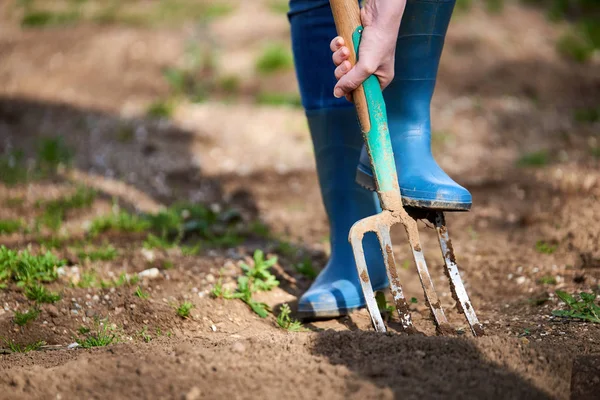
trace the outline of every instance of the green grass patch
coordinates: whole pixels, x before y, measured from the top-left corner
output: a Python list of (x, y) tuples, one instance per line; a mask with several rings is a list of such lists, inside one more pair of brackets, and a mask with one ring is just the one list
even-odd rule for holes
[[(67, 243), (70, 239), (68, 235), (53, 234), (48, 236), (37, 236), (36, 240), (40, 246), (46, 250), (61, 249), (67, 245)], [(39, 233), (39, 226), (36, 226), (36, 232)], [(38, 220), (35, 225), (39, 224)]]
[(199, 2), (195, 0), (160, 0), (151, 12), (144, 15), (138, 14), (138, 18), (142, 19), (146, 19), (146, 25), (170, 25), (188, 20), (208, 21), (215, 18), (224, 16), (232, 12), (234, 9), (233, 5), (220, 2)]
[(95, 200), (97, 195), (96, 191), (92, 189), (83, 186), (79, 186), (74, 194), (69, 196), (41, 203), (38, 204), (38, 207), (45, 209), (40, 220), (48, 228), (55, 231), (59, 229), (66, 218), (68, 212), (72, 210), (89, 208)]
[(66, 264), (66, 261), (60, 259), (50, 252), (40, 255), (31, 254), (27, 249), (19, 252), (9, 249), (4, 246), (0, 246), (0, 284), (10, 281), (14, 281), (18, 286), (22, 287), (37, 283), (50, 282), (58, 279), (57, 268)]
[(312, 280), (316, 278), (318, 274), (317, 270), (313, 267), (312, 261), (309, 257), (305, 257), (303, 261), (299, 263), (294, 266), (296, 271), (305, 277)]
[(37, 146), (37, 152), (35, 165), (28, 168), (23, 151), (19, 150), (12, 150), (0, 156), (0, 181), (8, 185), (15, 185), (25, 183), (33, 179), (39, 179), (55, 173), (58, 167), (61, 165), (69, 166), (73, 156), (72, 152), (65, 144), (62, 136), (42, 139)]
[(517, 162), (517, 166), (522, 167), (541, 167), (547, 165), (550, 161), (549, 153), (545, 150), (541, 150), (522, 155)]
[(0, 181), (10, 186), (27, 182), (29, 175), (28, 170), (25, 165), (24, 154), (20, 151), (11, 151), (0, 156)]
[(23, 226), (23, 224), (21, 220), (9, 219), (0, 219), (0, 235), (3, 234), (11, 234), (20, 231)]
[(233, 12), (234, 8), (231, 4), (223, 4), (213, 3), (211, 4), (207, 4), (202, 14), (202, 18), (211, 20), (220, 17), (228, 15)]
[(126, 233), (131, 233), (142, 232), (150, 228), (150, 223), (137, 215), (122, 211), (97, 218), (92, 221), (88, 232), (92, 237), (108, 231), (112, 231)]
[(178, 241), (171, 240), (166, 237), (157, 236), (153, 234), (149, 234), (143, 243), (143, 247), (147, 249), (155, 249), (164, 250), (178, 246)]
[(270, 105), (300, 107), (302, 106), (301, 99), (298, 93), (267, 92), (262, 91), (256, 94), (255, 100), (257, 104)]
[[(151, 335), (148, 334), (148, 328), (149, 327), (145, 326), (139, 331), (138, 335), (144, 342), (149, 343), (152, 339)], [(160, 331), (158, 329), (157, 336)]]
[(180, 247), (182, 255), (187, 256), (195, 256), (201, 253), (202, 247), (199, 243), (195, 245), (184, 245)]
[(194, 304), (188, 301), (185, 301), (179, 305), (176, 310), (177, 315), (182, 318), (185, 319), (189, 319), (191, 315), (191, 310), (195, 307)]
[(30, 300), (34, 301), (38, 303), (54, 303), (60, 300), (61, 296), (57, 293), (49, 291), (47, 288), (39, 284), (33, 284), (25, 288), (25, 296)]
[(13, 318), (14, 323), (19, 326), (24, 326), (28, 323), (38, 318), (40, 314), (39, 308), (35, 307), (23, 312), (15, 311)]
[(279, 315), (277, 316), (276, 321), (279, 327), (288, 331), (293, 332), (298, 332), (306, 330), (300, 321), (295, 320), (291, 318), (291, 310), (288, 304), (283, 304), (280, 309)]
[(291, 243), (286, 241), (281, 240), (280, 242), (279, 240), (276, 246), (275, 251), (283, 256), (288, 257), (294, 257), (298, 255), (299, 251), (300, 251), (298, 247)]
[(600, 323), (600, 305), (596, 304), (596, 299), (597, 295), (594, 293), (589, 293), (581, 292), (579, 295), (579, 300), (573, 296), (563, 291), (556, 291), (556, 295), (567, 305), (568, 309), (564, 310), (556, 310), (552, 311), (552, 315), (569, 319), (577, 319), (596, 323)]
[(88, 271), (83, 271), (80, 276), (80, 280), (77, 283), (77, 287), (84, 288), (91, 288), (100, 286), (100, 281), (95, 270), (90, 270)]
[(199, 204), (176, 204), (154, 215), (146, 216), (151, 232), (165, 244), (170, 243), (179, 245), (185, 238), (198, 237), (205, 244), (216, 247), (230, 247), (235, 246), (242, 242), (244, 238), (242, 232), (237, 229), (235, 225), (239, 218), (239, 214), (232, 210), (218, 212)]
[(277, 43), (271, 43), (266, 46), (256, 62), (256, 68), (259, 73), (266, 75), (276, 72), (291, 69), (293, 66), (293, 60), (291, 52), (288, 47)]
[(538, 240), (540, 241), (537, 241), (535, 247), (536, 251), (542, 254), (552, 254), (557, 250), (558, 246), (558, 244), (550, 243), (542, 240)]
[(30, 28), (53, 27), (88, 22), (105, 25), (110, 24), (116, 24), (137, 27), (154, 28), (162, 26), (175, 26), (187, 21), (205, 22), (231, 13), (234, 9), (231, 4), (218, 1), (211, 2), (192, 0), (158, 0), (150, 2), (142, 1), (108, 1), (70, 0), (59, 3), (60, 8), (47, 8), (48, 2), (25, 0), (19, 0), (16, 5), (22, 10), (23, 14), (21, 21), (22, 26)]
[(100, 282), (100, 286), (103, 288), (120, 287), (125, 285), (130, 286), (136, 285), (140, 280), (138, 275), (134, 275), (130, 276), (126, 272), (122, 272), (119, 276), (108, 281), (104, 280)]
[(287, 0), (270, 0), (268, 3), (269, 10), (273, 12), (273, 13), (282, 14), (286, 14), (289, 10), (289, 5)]
[(237, 223), (241, 221), (239, 214), (235, 210), (214, 211), (207, 207), (197, 204), (176, 204), (155, 214), (134, 215), (123, 211), (95, 219), (90, 225), (89, 234), (93, 237), (110, 230), (122, 232), (146, 232), (147, 234), (143, 244), (145, 248), (156, 249), (166, 249), (179, 246), (186, 255), (196, 255), (203, 247), (233, 247), (243, 242), (244, 238), (248, 236), (247, 225)]
[(544, 276), (538, 279), (538, 283), (540, 284), (547, 285), (555, 285), (557, 282), (555, 277), (550, 275), (546, 275), (548, 276)]
[(579, 63), (584, 63), (590, 59), (595, 49), (593, 44), (586, 35), (579, 31), (575, 30), (571, 30), (559, 38), (556, 44), (557, 50), (563, 57), (570, 59)]
[(35, 351), (39, 350), (43, 346), (47, 343), (43, 341), (38, 341), (30, 344), (22, 345), (18, 344), (11, 340), (5, 339), (7, 338), (2, 338), (2, 340), (6, 345), (11, 352), (16, 353), (26, 353), (31, 351)]
[(21, 20), (21, 26), (29, 28), (49, 27), (58, 26), (62, 26), (75, 23), (81, 18), (77, 12), (61, 12), (39, 11), (32, 11), (25, 14)]
[(77, 251), (77, 257), (81, 260), (88, 260), (92, 262), (101, 261), (111, 261), (117, 258), (119, 254), (117, 250), (110, 244), (105, 244), (101, 246), (89, 249), (90, 248), (84, 248)]
[(234, 75), (228, 75), (230, 76), (225, 76), (218, 79), (218, 85), (221, 90), (226, 94), (230, 95), (234, 95), (239, 93), (241, 86), (241, 82), (239, 77)]
[(54, 173), (60, 165), (69, 166), (71, 163), (74, 155), (72, 150), (67, 146), (62, 136), (47, 138), (42, 139), (38, 147), (37, 159), (41, 170), (47, 173)]
[(255, 222), (251, 223), (249, 229), (251, 233), (259, 237), (267, 239), (271, 237), (271, 234), (269, 226), (260, 221), (253, 221)]
[(473, 0), (456, 0), (455, 6), (455, 10), (460, 13), (462, 12), (462, 13), (470, 11), (473, 5)]
[(150, 296), (150, 294), (146, 292), (144, 292), (142, 288), (139, 285), (136, 289), (135, 293), (134, 291), (135, 296), (136, 296), (141, 299), (148, 299)]
[(107, 326), (107, 322), (105, 321), (102, 323), (97, 323), (94, 330), (85, 327), (79, 330), (80, 334), (85, 335), (85, 337), (77, 339), (76, 341), (81, 347), (85, 348), (104, 347), (117, 342), (118, 340), (117, 335)]
[(486, 10), (490, 13), (501, 13), (504, 9), (504, 0), (486, 0), (484, 1)]
[(166, 101), (158, 100), (148, 106), (147, 113), (147, 117), (168, 119), (172, 117), (174, 113), (175, 109), (175, 105), (170, 101)]

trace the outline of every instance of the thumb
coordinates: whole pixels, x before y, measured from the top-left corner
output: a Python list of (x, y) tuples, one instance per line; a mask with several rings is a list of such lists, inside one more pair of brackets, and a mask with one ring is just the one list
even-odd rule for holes
[(360, 61), (342, 77), (339, 80), (334, 88), (334, 96), (338, 98), (349, 94), (357, 88), (370, 76), (375, 72), (375, 68), (370, 68)]

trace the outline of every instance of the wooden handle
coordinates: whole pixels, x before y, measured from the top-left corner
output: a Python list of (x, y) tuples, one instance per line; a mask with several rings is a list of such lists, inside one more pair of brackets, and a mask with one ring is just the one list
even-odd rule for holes
[[(350, 51), (349, 61), (353, 67), (356, 63), (357, 57), (355, 53), (352, 37), (356, 28), (361, 25), (360, 10), (359, 5), (357, 0), (329, 0), (333, 14), (338, 35), (343, 37), (346, 46)], [(353, 99), (357, 112), (362, 131), (365, 132), (370, 132), (370, 121), (366, 99), (362, 84), (352, 93)]]

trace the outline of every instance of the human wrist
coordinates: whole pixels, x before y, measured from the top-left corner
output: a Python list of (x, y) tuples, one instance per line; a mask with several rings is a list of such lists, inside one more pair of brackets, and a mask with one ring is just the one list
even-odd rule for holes
[(406, 0), (369, 0), (365, 2), (362, 12), (363, 18), (367, 20), (362, 22), (366, 26), (371, 26), (375, 27), (379, 30), (387, 31), (390, 30), (396, 33), (399, 28), (404, 9), (406, 4)]

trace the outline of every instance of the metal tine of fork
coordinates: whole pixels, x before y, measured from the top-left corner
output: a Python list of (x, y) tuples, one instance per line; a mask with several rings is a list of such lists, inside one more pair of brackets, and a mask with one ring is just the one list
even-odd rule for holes
[(443, 212), (436, 212), (434, 222), (438, 236), (441, 250), (444, 260), (444, 266), (446, 274), (449, 280), (452, 294), (457, 303), (458, 310), (464, 314), (474, 336), (484, 336), (484, 331), (482, 326), (479, 322), (469, 298), (460, 275), (456, 262), (453, 248), (446, 225), (445, 218)]
[(377, 227), (377, 235), (379, 240), (386, 269), (390, 286), (391, 293), (393, 297), (394, 303), (404, 330), (409, 333), (414, 333), (417, 331), (413, 326), (412, 320), (409, 309), (399, 278), (396, 264), (392, 248), (392, 244), (390, 236), (390, 226), (386, 224), (379, 224)]
[(415, 262), (422, 287), (434, 319), (438, 332), (442, 334), (449, 333), (453, 333), (452, 329), (449, 325), (443, 310), (428, 269), (420, 242), (417, 225), (417, 220), (411, 217), (406, 220), (405, 227)]
[(353, 251), (357, 269), (363, 293), (372, 322), (376, 331), (379, 332), (386, 332), (386, 328), (377, 304), (369, 276), (362, 242), (364, 234), (351, 230), (350, 239)]

